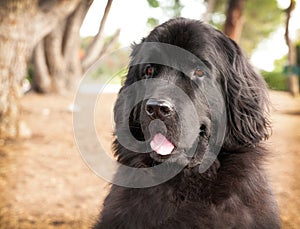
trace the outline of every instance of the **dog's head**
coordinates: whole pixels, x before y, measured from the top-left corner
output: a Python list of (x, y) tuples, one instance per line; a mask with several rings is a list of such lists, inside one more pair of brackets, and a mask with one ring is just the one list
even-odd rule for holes
[[(221, 148), (229, 149), (245, 147), (252, 147), (262, 140), (267, 138), (269, 134), (269, 122), (267, 118), (267, 110), (268, 102), (266, 85), (260, 75), (255, 72), (236, 43), (217, 30), (208, 25), (198, 21), (180, 18), (171, 20), (157, 27), (139, 44), (133, 46), (132, 59), (124, 85), (120, 92), (115, 108), (115, 120), (117, 129), (124, 130), (124, 125), (129, 127), (130, 133), (136, 141), (148, 143), (147, 151), (140, 153), (147, 153), (156, 161), (160, 162), (170, 158), (182, 160), (196, 158), (200, 159), (209, 148), (209, 140), (220, 131), (224, 131)], [(126, 96), (121, 94), (135, 84), (140, 86), (130, 88)], [(227, 126), (224, 130), (218, 126), (222, 125)], [(189, 154), (192, 148), (195, 153)], [(221, 120), (222, 115), (226, 117)]]

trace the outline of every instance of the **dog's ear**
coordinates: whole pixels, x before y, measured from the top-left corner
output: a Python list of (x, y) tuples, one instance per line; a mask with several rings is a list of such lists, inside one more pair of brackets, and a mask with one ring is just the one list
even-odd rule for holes
[(269, 101), (267, 87), (265, 82), (262, 77), (258, 74), (250, 64), (240, 48), (236, 43), (222, 33), (219, 33), (217, 41), (220, 56), (223, 60), (218, 63), (222, 63), (220, 67), (221, 73), (221, 83), (227, 108), (227, 133), (225, 141), (225, 146), (254, 146), (259, 142), (268, 138), (270, 134), (270, 123), (268, 119), (269, 109)]

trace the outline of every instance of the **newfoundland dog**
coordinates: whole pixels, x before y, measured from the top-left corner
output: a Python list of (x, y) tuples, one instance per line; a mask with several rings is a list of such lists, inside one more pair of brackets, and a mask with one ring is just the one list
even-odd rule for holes
[(263, 164), (268, 153), (261, 142), (267, 139), (270, 133), (270, 124), (268, 118), (268, 98), (266, 85), (262, 78), (249, 63), (237, 44), (218, 30), (200, 21), (178, 18), (169, 21), (157, 27), (139, 44), (134, 44), (132, 48), (131, 60), (126, 78), (115, 105), (114, 114), (116, 126), (115, 132), (114, 153), (120, 165), (109, 194), (105, 200), (102, 211), (94, 228), (126, 228), (130, 229), (155, 228), (260, 228), (280, 228), (277, 205), (264, 173)]

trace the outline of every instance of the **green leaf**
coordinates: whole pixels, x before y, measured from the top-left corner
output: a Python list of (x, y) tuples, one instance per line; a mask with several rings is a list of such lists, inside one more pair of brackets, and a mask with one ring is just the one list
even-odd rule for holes
[(149, 5), (154, 8), (158, 8), (159, 7), (159, 3), (158, 0), (147, 0)]
[(148, 18), (147, 23), (148, 26), (153, 27), (157, 26), (159, 24), (159, 20), (155, 18), (151, 17), (152, 18)]

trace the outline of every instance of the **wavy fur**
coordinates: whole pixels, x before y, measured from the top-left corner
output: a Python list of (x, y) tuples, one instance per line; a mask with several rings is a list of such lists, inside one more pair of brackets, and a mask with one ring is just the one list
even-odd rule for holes
[[(175, 45), (187, 50), (200, 58), (210, 70), (212, 80), (221, 87), (226, 105), (227, 117), (227, 131), (225, 140), (218, 157), (207, 171), (201, 174), (194, 168), (187, 166), (178, 175), (166, 182), (157, 186), (143, 189), (128, 188), (112, 185), (111, 190), (104, 203), (102, 211), (94, 228), (131, 228), (156, 228), (276, 228), (280, 227), (277, 206), (262, 168), (263, 163), (268, 153), (262, 145), (262, 141), (267, 139), (270, 134), (270, 123), (268, 117), (268, 109), (269, 103), (266, 85), (262, 78), (252, 67), (236, 43), (217, 30), (208, 25), (198, 21), (180, 18), (169, 21), (155, 28), (142, 42), (160, 42)], [(155, 160), (148, 154), (138, 154), (125, 148), (115, 139), (114, 150), (119, 162), (134, 167), (150, 167), (155, 165)], [(142, 109), (136, 109), (133, 113), (130, 123), (133, 135), (139, 140), (143, 140), (141, 125), (144, 121), (136, 118)], [(141, 79), (141, 66), (131, 66), (122, 89)], [(206, 104), (196, 96), (196, 89), (189, 87), (189, 83), (182, 76), (178, 76), (177, 81), (189, 93), (191, 98), (199, 102), (202, 110), (206, 108)], [(121, 103), (127, 99), (118, 97), (115, 110), (116, 125), (119, 125), (118, 121), (122, 115)], [(210, 136), (205, 136), (198, 145), (197, 152), (201, 156), (206, 146), (205, 140)], [(132, 53), (132, 60), (139, 54), (139, 45), (134, 45)], [(173, 131), (176, 126), (170, 125)], [(162, 73), (159, 77), (163, 77)]]

